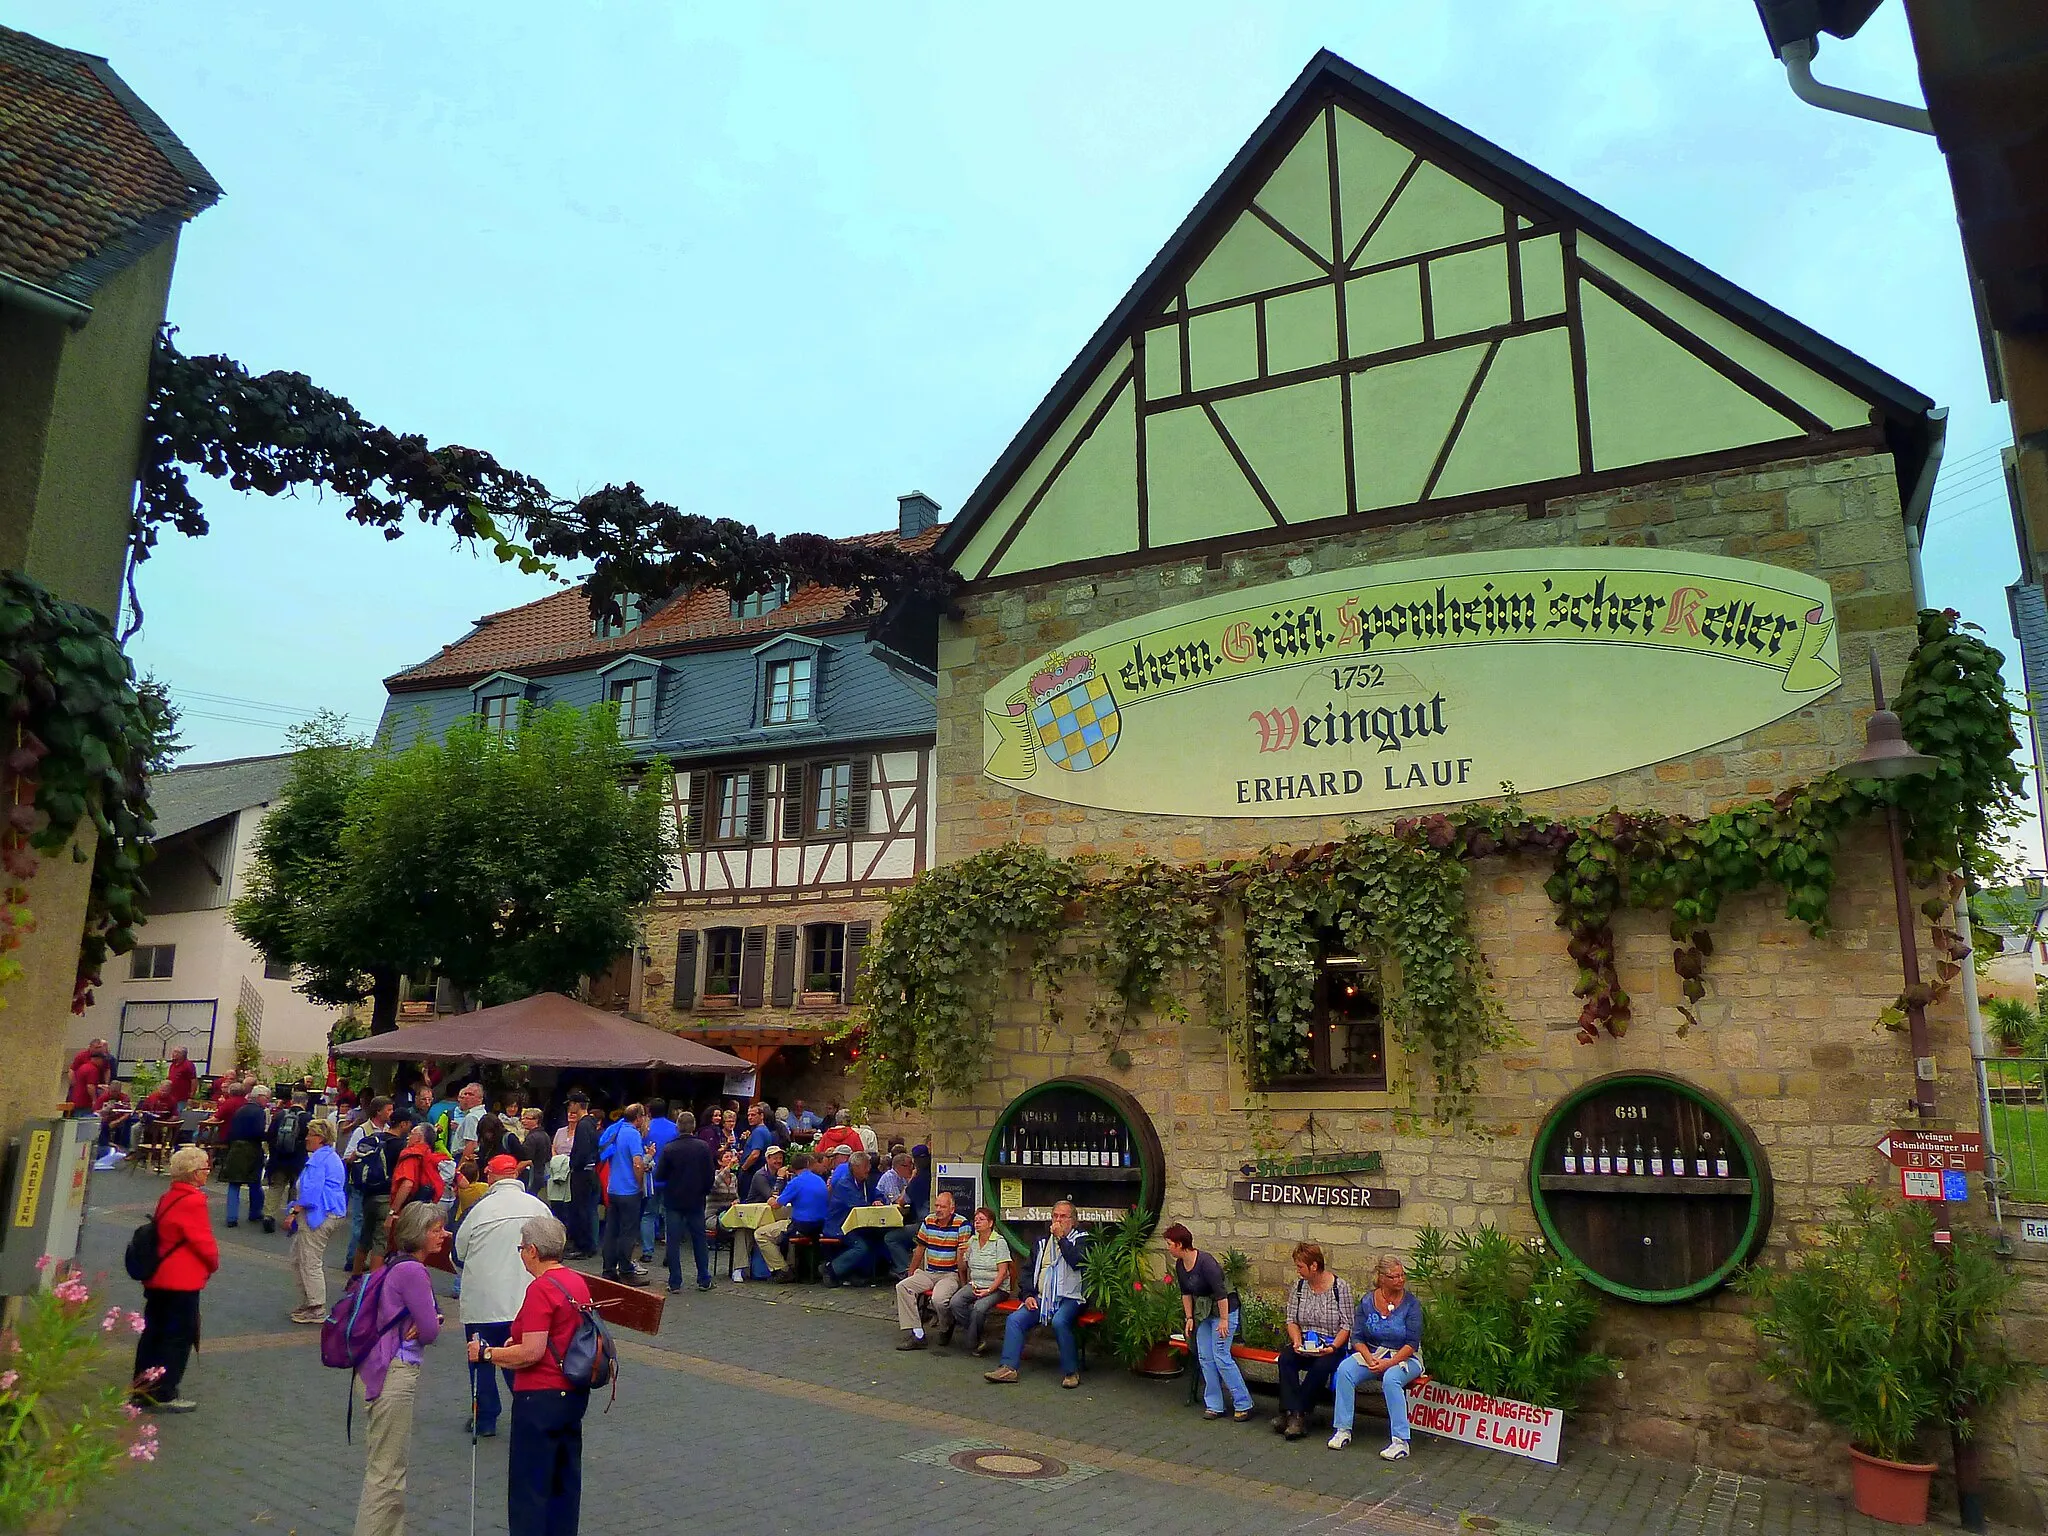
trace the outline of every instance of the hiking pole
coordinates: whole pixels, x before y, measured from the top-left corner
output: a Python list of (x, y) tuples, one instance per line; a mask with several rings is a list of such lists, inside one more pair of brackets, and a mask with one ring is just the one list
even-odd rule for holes
[(476, 1524), (476, 1487), (478, 1428), (477, 1420), (478, 1406), (478, 1363), (471, 1361), (470, 1366), (471, 1396), (470, 1401), (470, 1426), (472, 1442), (471, 1472), (469, 1490), (469, 1520), (470, 1536), (475, 1536)]

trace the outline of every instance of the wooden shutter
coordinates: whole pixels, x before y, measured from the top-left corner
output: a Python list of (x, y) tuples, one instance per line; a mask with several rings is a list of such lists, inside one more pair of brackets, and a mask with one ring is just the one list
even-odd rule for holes
[(774, 1007), (785, 1008), (793, 1006), (795, 1001), (799, 930), (794, 926), (783, 925), (775, 929), (771, 1000)]
[(745, 835), (750, 843), (765, 841), (767, 834), (768, 796), (768, 771), (765, 767), (749, 770), (750, 785), (748, 821)]
[(852, 1004), (859, 973), (862, 953), (870, 935), (871, 923), (857, 922), (846, 925), (842, 994), (842, 1003)]
[(695, 1002), (700, 935), (695, 929), (678, 933), (672, 989), (672, 1008), (683, 1010), (693, 1007)]
[(865, 755), (854, 758), (850, 767), (850, 801), (848, 827), (851, 832), (862, 833), (869, 829), (869, 804), (871, 789), (871, 759)]
[(807, 765), (802, 763), (786, 764), (783, 771), (784, 797), (782, 812), (782, 840), (788, 842), (800, 841), (807, 832), (806, 803)]
[(738, 1006), (744, 1008), (760, 1008), (764, 1000), (764, 983), (765, 955), (768, 929), (764, 926), (753, 926), (744, 929)]
[(705, 825), (710, 775), (700, 771), (687, 774), (687, 807), (685, 815), (682, 841), (686, 848), (702, 847), (705, 841)]

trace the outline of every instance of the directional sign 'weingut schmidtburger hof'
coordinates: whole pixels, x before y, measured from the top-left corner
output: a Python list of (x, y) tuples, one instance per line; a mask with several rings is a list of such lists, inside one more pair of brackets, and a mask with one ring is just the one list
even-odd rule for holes
[(1182, 605), (1093, 632), (1013, 673), (985, 696), (985, 773), (1052, 801), (1167, 814), (1261, 816), (1394, 810), (1494, 794), (1504, 782), (1529, 791), (1590, 780), (1697, 751), (1786, 716), (1839, 685), (1832, 597), (1826, 583), (1781, 567), (1711, 556), (1614, 549), (1563, 549), (1458, 556), (1321, 573)]

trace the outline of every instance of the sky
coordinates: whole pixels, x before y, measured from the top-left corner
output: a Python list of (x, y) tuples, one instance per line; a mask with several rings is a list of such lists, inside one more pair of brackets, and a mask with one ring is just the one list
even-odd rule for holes
[[(893, 525), (896, 495), (916, 488), (957, 509), (1086, 339), (1318, 48), (1326, 46), (1574, 187), (1949, 406), (1951, 431), (1924, 562), (1931, 598), (1981, 625), (2017, 668), (2003, 591), (2018, 569), (1995, 453), (2010, 429), (1988, 396), (1944, 164), (1932, 139), (1817, 111), (1792, 98), (1748, 0), (1507, 0), (967, 5), (388, 3), (301, 7), (214, 0), (13, 0), (8, 24), (107, 58), (224, 185), (226, 196), (185, 230), (169, 309), (183, 348), (306, 373), (386, 426), (486, 449), (568, 496), (629, 479), (686, 509), (781, 531), (860, 532)], [(269, 500), (200, 480), (212, 534), (165, 541), (139, 574), (145, 624), (131, 652), (180, 702), (189, 762), (280, 750), (286, 725), (324, 707), (374, 725), (386, 677), (459, 637), (474, 618), (550, 591), (421, 527), (390, 543), (315, 498)], [(1896, 99), (1921, 100), (1901, 3), (1893, 0), (1849, 43), (1822, 40), (1820, 78)]]

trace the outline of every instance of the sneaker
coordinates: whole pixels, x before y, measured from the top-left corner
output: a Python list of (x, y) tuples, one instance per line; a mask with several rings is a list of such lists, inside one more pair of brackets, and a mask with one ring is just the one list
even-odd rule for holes
[(179, 1397), (171, 1400), (146, 1403), (144, 1407), (158, 1412), (183, 1414), (195, 1411), (199, 1406), (196, 1401)]
[(646, 1283), (650, 1276), (650, 1271), (638, 1265), (632, 1265), (628, 1271), (631, 1283), (638, 1284)]
[(670, 1285), (666, 1287), (666, 1294), (672, 1296), (681, 1294), (684, 1288), (679, 1285)]
[(942, 1348), (950, 1347), (953, 1331), (952, 1327), (948, 1327), (938, 1332), (936, 1336), (936, 1344)]
[(1008, 1367), (999, 1367), (995, 1370), (985, 1373), (984, 1380), (991, 1383), (1000, 1384), (1006, 1384), (1015, 1383), (1020, 1379), (1017, 1371)]
[(293, 1311), (290, 1315), (290, 1321), (295, 1324), (306, 1325), (318, 1325), (323, 1323), (325, 1319), (325, 1313), (301, 1309)]
[(1077, 1389), (1080, 1385), (1080, 1378), (1078, 1374), (1070, 1374), (1063, 1377), (1060, 1382), (1060, 1386), (1065, 1389)]
[(899, 1342), (895, 1348), (899, 1351), (907, 1351), (922, 1350), (928, 1346), (925, 1337), (911, 1330), (899, 1330)]
[(239, 1220), (229, 1219), (224, 1224), (227, 1229), (236, 1229), (239, 1225)]
[(1381, 1458), (1390, 1461), (1407, 1458), (1410, 1453), (1409, 1441), (1394, 1438), (1380, 1453)]
[(713, 1288), (712, 1282), (708, 1281), (698, 1281), (697, 1288), (699, 1292), (710, 1292)]
[(1282, 1431), (1287, 1440), (1297, 1440), (1304, 1437), (1305, 1429), (1302, 1416), (1298, 1413), (1288, 1415)]
[(1328, 1448), (1335, 1450), (1340, 1450), (1349, 1446), (1352, 1440), (1351, 1430), (1339, 1428), (1335, 1431), (1327, 1442)]
[(745, 1277), (745, 1270), (738, 1268), (734, 1268), (731, 1273), (731, 1280), (736, 1283), (744, 1282)]
[(991, 1341), (984, 1339), (976, 1343), (973, 1348), (972, 1354), (977, 1357), (984, 1356), (991, 1347)]

